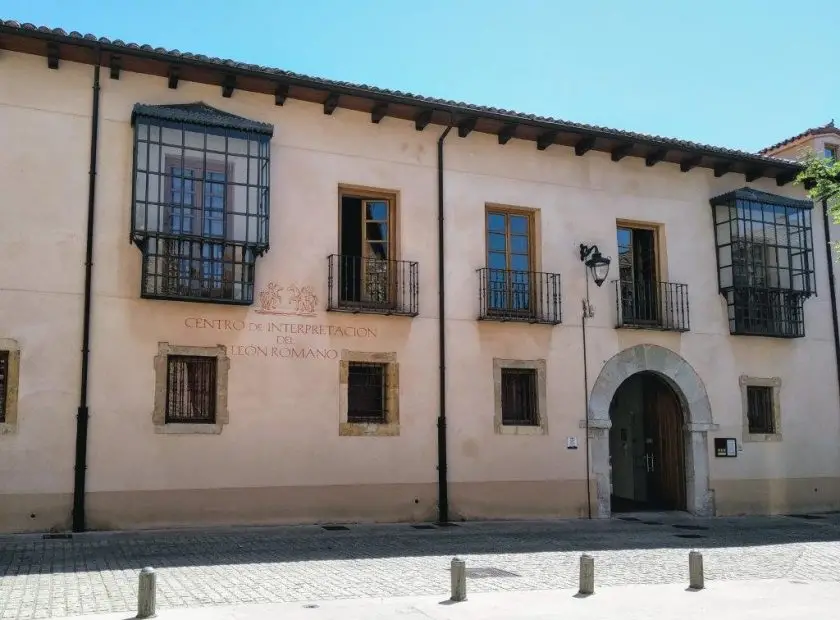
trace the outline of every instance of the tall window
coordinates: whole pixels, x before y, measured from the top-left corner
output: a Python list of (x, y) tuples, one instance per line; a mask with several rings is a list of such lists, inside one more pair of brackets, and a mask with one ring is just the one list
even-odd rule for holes
[(627, 323), (642, 324), (647, 323), (654, 324), (660, 322), (660, 308), (656, 240), (657, 231), (653, 228), (632, 227), (619, 225), (617, 229), (617, 238), (619, 261), (619, 288), (623, 321)]
[(144, 254), (141, 295), (152, 298), (200, 300), (247, 304), (253, 301), (255, 259), (268, 249), (269, 182), (269, 146), (274, 127), (229, 114), (202, 104), (155, 106), (137, 104), (132, 117), (135, 130), (134, 180), (131, 238)]
[(748, 430), (750, 434), (776, 434), (773, 397), (774, 393), (774, 387), (749, 385), (747, 388), (747, 406)]
[(166, 424), (179, 423), (197, 423), (216, 424), (217, 367), (217, 357), (203, 356), (169, 355), (167, 361), (167, 387), (165, 420)]
[(8, 399), (9, 383), (9, 351), (5, 350), (0, 350), (0, 423), (6, 422), (6, 415)]
[(395, 251), (393, 240), (394, 214), (394, 201), (390, 198), (342, 194), (340, 208), (339, 271), (339, 302), (346, 304), (363, 304), (386, 305), (394, 301), (397, 279), (397, 267), (394, 263)]
[(536, 368), (501, 368), (501, 396), (502, 424), (506, 426), (536, 426), (540, 424), (539, 416), (537, 386), (538, 377)]
[(487, 305), (490, 312), (494, 311), (520, 313), (530, 313), (533, 307), (533, 288), (532, 241), (533, 219), (530, 213), (492, 208), (486, 211), (487, 284)]
[(812, 202), (792, 199), (748, 188), (744, 188), (716, 198), (711, 201), (714, 210), (720, 289), (727, 300), (731, 333), (780, 337), (804, 337), (804, 322), (803, 303), (806, 298), (816, 293), (814, 274), (814, 254), (811, 221)]

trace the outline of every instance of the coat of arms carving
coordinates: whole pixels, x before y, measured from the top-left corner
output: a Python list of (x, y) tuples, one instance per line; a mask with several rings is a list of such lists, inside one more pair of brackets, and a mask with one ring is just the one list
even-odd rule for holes
[[(259, 294), (259, 306), (256, 311), (260, 314), (283, 315), (314, 316), (318, 300), (311, 286), (299, 286), (292, 284), (284, 288), (272, 280)], [(281, 294), (283, 290), (287, 291), (286, 295)]]

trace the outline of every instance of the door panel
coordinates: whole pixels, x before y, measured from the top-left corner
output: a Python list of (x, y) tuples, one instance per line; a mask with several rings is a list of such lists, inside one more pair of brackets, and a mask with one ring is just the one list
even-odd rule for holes
[(651, 404), (655, 427), (654, 433), (654, 451), (658, 466), (655, 471), (655, 484), (658, 491), (657, 495), (663, 508), (675, 510), (684, 510), (686, 505), (685, 492), (684, 447), (684, 437), (681, 408), (676, 396), (670, 388), (658, 380), (654, 384)]

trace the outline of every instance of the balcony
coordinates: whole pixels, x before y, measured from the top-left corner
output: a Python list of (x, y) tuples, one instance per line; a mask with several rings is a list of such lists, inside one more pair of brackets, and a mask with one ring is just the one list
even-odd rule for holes
[(616, 291), (616, 328), (650, 329), (666, 331), (687, 332), (690, 328), (688, 291), (686, 284), (670, 282), (644, 281), (629, 281), (618, 280), (614, 281)]
[(479, 280), (479, 298), (480, 306), (478, 319), (505, 322), (510, 321), (556, 325), (561, 322), (561, 294), (559, 274), (484, 268), (477, 269)]
[(419, 283), (417, 262), (332, 254), (328, 258), (328, 286), (329, 290), (327, 310), (332, 311), (389, 315), (417, 316), (418, 312)]
[(763, 336), (781, 338), (799, 338), (805, 336), (804, 313), (804, 300), (809, 296), (806, 292), (794, 290), (753, 287), (733, 287), (721, 291), (726, 298), (730, 330), (731, 335)]

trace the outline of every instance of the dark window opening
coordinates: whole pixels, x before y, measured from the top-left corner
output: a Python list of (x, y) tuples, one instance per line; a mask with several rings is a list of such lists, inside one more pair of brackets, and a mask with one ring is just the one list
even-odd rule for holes
[(341, 213), (339, 283), (339, 301), (345, 303), (387, 304), (394, 299), (393, 288), (396, 268), (393, 264), (393, 250), (391, 236), (391, 202), (385, 199), (371, 199), (349, 196), (341, 196)]
[(135, 130), (134, 175), (132, 214), (132, 240), (144, 254), (141, 296), (151, 298), (248, 304), (253, 302), (256, 258), (268, 250), (269, 185), (270, 181), (269, 150), (271, 131), (264, 126), (199, 104), (168, 106), (136, 106), (132, 120)]
[(216, 420), (216, 406), (217, 384), (216, 376), (217, 362), (216, 357), (171, 355), (167, 358), (167, 385), (165, 423), (202, 423), (213, 424)]
[(5, 423), (8, 398), (9, 384), (9, 360), (10, 356), (8, 350), (2, 350), (0, 353), (0, 423)]
[(814, 270), (814, 252), (811, 222), (812, 202), (774, 195), (746, 188), (712, 199), (714, 215), (720, 290), (727, 300), (730, 332), (734, 334), (780, 337), (803, 337), (805, 333), (803, 305), (806, 298), (816, 294)]
[(387, 420), (387, 364), (359, 362), (348, 362), (348, 403), (347, 422), (352, 423), (368, 423), (385, 424)]
[(536, 426), (540, 425), (538, 406), (537, 383), (537, 370), (533, 369), (501, 368), (502, 424), (506, 426)]
[(773, 388), (766, 386), (747, 386), (747, 402), (748, 430), (750, 434), (772, 434), (776, 433), (773, 398)]
[(617, 236), (619, 260), (619, 281), (622, 318), (625, 323), (656, 324), (660, 323), (660, 306), (656, 248), (656, 231), (652, 229), (624, 227), (620, 225), (617, 229)]

